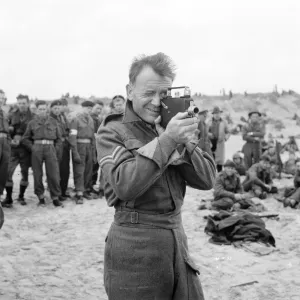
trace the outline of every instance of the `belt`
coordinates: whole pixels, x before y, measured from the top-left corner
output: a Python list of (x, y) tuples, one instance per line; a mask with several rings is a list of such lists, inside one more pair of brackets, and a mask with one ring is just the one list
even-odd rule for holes
[(114, 217), (114, 222), (119, 225), (126, 224), (130, 226), (137, 224), (149, 225), (155, 227), (167, 229), (172, 229), (180, 227), (182, 224), (181, 212), (173, 212), (165, 214), (154, 214), (156, 215), (143, 213), (140, 212), (123, 210), (124, 208), (121, 210), (116, 210)]
[(91, 142), (91, 140), (89, 139), (79, 139), (81, 138), (77, 139), (77, 143), (83, 143), (90, 144)]
[(54, 141), (52, 140), (34, 140), (34, 144), (38, 144), (49, 145), (54, 144)]
[(8, 133), (4, 133), (0, 132), (0, 138), (7, 138), (8, 135), (6, 134)]

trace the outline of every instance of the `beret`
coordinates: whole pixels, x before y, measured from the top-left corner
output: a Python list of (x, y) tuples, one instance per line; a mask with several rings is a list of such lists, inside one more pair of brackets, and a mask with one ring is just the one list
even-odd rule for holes
[(55, 100), (51, 102), (50, 106), (51, 108), (54, 106), (60, 105), (58, 106), (62, 105), (61, 101), (59, 100)]
[(87, 100), (81, 103), (82, 108), (83, 107), (92, 107), (96, 104), (94, 102)]
[(224, 165), (224, 167), (229, 167), (236, 168), (236, 164), (232, 161), (231, 160), (227, 160)]

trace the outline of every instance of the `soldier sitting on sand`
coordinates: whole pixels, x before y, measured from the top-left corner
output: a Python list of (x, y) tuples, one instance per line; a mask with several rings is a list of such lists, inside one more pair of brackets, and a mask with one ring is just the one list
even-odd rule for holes
[(288, 160), (284, 163), (283, 169), (283, 172), (287, 174), (294, 175), (296, 174), (296, 168), (297, 170), (296, 164), (299, 160), (297, 158), (295, 153), (291, 152), (290, 151), (289, 156)]
[(235, 164), (235, 168), (239, 175), (241, 176), (245, 176), (246, 174), (246, 169), (245, 167), (243, 158), (244, 156), (242, 152), (236, 152), (233, 156), (233, 161)]
[(214, 188), (214, 198), (211, 204), (201, 204), (199, 209), (205, 209), (226, 210), (242, 208), (247, 208), (251, 206), (251, 203), (247, 203), (246, 200), (250, 199), (250, 195), (244, 193), (239, 174), (237, 173), (235, 164), (233, 161), (227, 160), (224, 165), (224, 170), (220, 172), (217, 176), (216, 182)]
[(290, 153), (294, 153), (298, 151), (299, 151), (299, 149), (294, 136), (290, 136), (289, 139), (289, 141), (283, 145), (281, 152), (281, 153), (285, 153), (283, 152), (288, 151)]
[(261, 199), (266, 199), (268, 193), (277, 193), (278, 189), (273, 185), (272, 176), (270, 168), (271, 167), (270, 162), (270, 158), (267, 156), (262, 156), (259, 162), (253, 165), (248, 171), (245, 179), (242, 184), (245, 191), (253, 191), (255, 196), (259, 197)]
[(271, 145), (275, 145), (275, 143), (272, 133), (270, 133), (268, 134), (268, 138), (267, 140), (263, 140), (262, 143), (262, 153), (264, 153)]
[(286, 197), (283, 202), (284, 206), (285, 207), (289, 206), (292, 208), (296, 208), (300, 209), (300, 162), (298, 161), (296, 165), (297, 169), (296, 168), (296, 173), (294, 179), (294, 188), (290, 189), (287, 189), (285, 193), (285, 197)]
[(277, 178), (278, 177), (279, 163), (280, 163), (278, 157), (277, 153), (276, 152), (275, 144), (271, 143), (268, 148), (262, 155), (262, 157), (264, 157), (268, 156), (270, 159), (270, 166), (273, 178)]

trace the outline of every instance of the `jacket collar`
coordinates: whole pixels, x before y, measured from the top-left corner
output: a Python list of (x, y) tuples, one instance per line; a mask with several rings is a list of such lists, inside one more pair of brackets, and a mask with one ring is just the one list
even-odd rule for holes
[(126, 101), (124, 116), (123, 119), (123, 123), (127, 123), (136, 122), (142, 121), (142, 119), (135, 113), (133, 109), (132, 102), (129, 100)]

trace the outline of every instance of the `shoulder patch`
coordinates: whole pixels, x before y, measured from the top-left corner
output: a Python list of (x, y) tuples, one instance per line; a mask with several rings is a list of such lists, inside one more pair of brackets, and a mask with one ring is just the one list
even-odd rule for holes
[(124, 113), (120, 113), (118, 114), (111, 114), (105, 117), (102, 123), (102, 126), (104, 126), (108, 123), (112, 121), (122, 121), (124, 116)]

